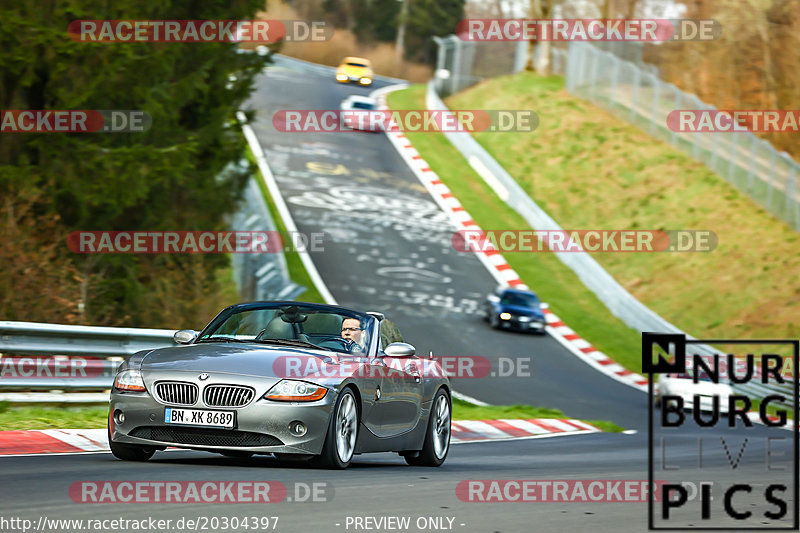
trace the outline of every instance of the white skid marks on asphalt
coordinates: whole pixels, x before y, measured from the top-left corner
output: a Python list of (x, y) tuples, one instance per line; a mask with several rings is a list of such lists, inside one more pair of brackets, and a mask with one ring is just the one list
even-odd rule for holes
[[(401, 132), (386, 132), (387, 137), (406, 163), (442, 209), (450, 218), (457, 229), (480, 230), (457, 199), (413, 147), (407, 137)], [(547, 324), (546, 331), (558, 342), (579, 358), (597, 370), (620, 382), (646, 393), (648, 382), (647, 378), (623, 368), (607, 356), (594, 348), (588, 341), (580, 337), (550, 311), (546, 309), (545, 316)], [(521, 288), (527, 288), (517, 274), (510, 266), (496, 248), (489, 244), (483, 251), (475, 251), (476, 256), (499, 283)], [(397, 86), (388, 86), (372, 92), (371, 96), (378, 100), (380, 109), (386, 110), (386, 93), (405, 87)], [(484, 169), (476, 168), (479, 173), (485, 174)], [(495, 191), (502, 197), (502, 191)]]

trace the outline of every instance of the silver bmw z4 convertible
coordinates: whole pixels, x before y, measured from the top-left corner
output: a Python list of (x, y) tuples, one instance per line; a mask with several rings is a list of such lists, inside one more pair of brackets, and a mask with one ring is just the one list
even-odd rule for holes
[(223, 310), (200, 332), (181, 330), (174, 334), (178, 346), (142, 351), (130, 356), (118, 370), (111, 393), (108, 430), (111, 452), (120, 460), (145, 461), (168, 446), (213, 452), (238, 457), (269, 453), (282, 460), (307, 460), (322, 467), (341, 469), (349, 465), (354, 455), (371, 452), (398, 452), (410, 466), (440, 466), (445, 460), (449, 451), (452, 404), (450, 382), (435, 359), (416, 357), (414, 347), (404, 342), (398, 328), (380, 313), (361, 312), (336, 306), (295, 302), (259, 302), (234, 305)]

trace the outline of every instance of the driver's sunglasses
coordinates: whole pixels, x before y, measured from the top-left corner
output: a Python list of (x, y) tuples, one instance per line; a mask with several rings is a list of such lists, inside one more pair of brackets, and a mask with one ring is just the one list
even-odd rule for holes
[(349, 327), (347, 328), (342, 328), (342, 332), (348, 332), (362, 331), (362, 328), (355, 328)]

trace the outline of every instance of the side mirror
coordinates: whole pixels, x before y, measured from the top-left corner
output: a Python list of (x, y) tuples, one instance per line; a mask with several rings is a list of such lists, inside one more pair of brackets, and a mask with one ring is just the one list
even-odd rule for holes
[(188, 329), (183, 330), (179, 330), (173, 335), (173, 339), (176, 343), (185, 345), (190, 344), (197, 338), (198, 332), (194, 330)]
[(415, 347), (407, 343), (396, 342), (390, 344), (384, 349), (384, 353), (388, 356), (395, 357), (409, 357), (415, 355)]
[(547, 309), (549, 308), (549, 304), (545, 302), (541, 302), (540, 304), (540, 308), (543, 309)]

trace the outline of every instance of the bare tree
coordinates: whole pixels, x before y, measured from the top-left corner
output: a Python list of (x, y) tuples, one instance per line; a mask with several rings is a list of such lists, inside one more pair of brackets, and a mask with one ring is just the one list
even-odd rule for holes
[[(527, 57), (525, 69), (530, 71), (535, 70), (544, 75), (550, 75), (550, 41), (546, 40), (539, 41), (532, 39), (528, 44)], [(529, 19), (548, 19), (552, 18), (554, 7), (561, 1), (557, 0), (529, 0)], [(537, 41), (542, 48), (540, 52), (541, 60), (537, 70), (535, 63), (535, 53)]]

